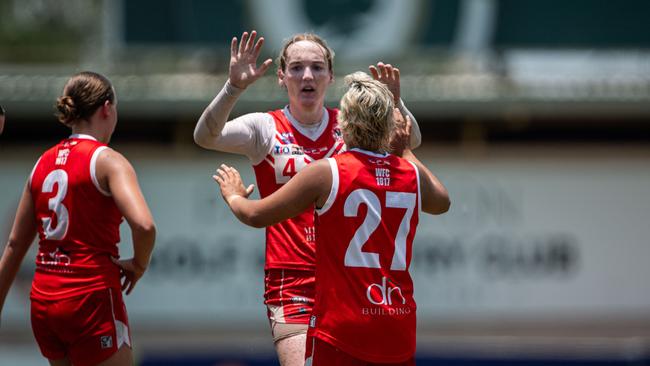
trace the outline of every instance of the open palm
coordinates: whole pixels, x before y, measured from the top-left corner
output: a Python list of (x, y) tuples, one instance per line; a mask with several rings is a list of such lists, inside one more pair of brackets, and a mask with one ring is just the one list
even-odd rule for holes
[(238, 43), (237, 37), (233, 37), (231, 44), (231, 53), (229, 69), (229, 80), (232, 85), (239, 88), (244, 89), (254, 82), (266, 72), (272, 63), (272, 59), (267, 59), (257, 68), (257, 62), (264, 40), (263, 36), (256, 40), (257, 33), (254, 29), (250, 34), (248, 32), (244, 32), (241, 37), (241, 42)]
[(382, 62), (378, 62), (376, 66), (370, 64), (369, 69), (374, 79), (379, 81), (385, 84), (391, 92), (393, 94), (395, 103), (399, 103), (401, 95), (400, 90), (400, 72), (398, 68), (393, 66), (390, 64), (385, 64)]

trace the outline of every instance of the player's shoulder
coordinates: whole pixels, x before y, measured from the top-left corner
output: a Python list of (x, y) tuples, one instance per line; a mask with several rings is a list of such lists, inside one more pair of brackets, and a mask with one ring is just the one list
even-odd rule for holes
[(96, 160), (97, 169), (102, 170), (111, 171), (123, 169), (133, 169), (132, 166), (128, 160), (123, 154), (108, 146), (104, 146), (98, 154)]
[(237, 118), (238, 122), (243, 124), (247, 126), (250, 130), (266, 129), (275, 124), (275, 119), (273, 112), (275, 111), (270, 111), (268, 112), (254, 112), (245, 114)]

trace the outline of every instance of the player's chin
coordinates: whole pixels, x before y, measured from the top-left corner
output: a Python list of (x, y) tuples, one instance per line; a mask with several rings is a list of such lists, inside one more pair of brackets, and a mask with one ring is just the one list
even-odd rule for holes
[(306, 106), (318, 104), (319, 102), (324, 100), (324, 95), (322, 95), (316, 92), (301, 92), (299, 96), (299, 99), (301, 104)]

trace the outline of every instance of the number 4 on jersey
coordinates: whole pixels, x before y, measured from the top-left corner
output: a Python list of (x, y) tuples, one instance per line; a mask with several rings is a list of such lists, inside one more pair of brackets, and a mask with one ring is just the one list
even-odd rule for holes
[(291, 178), (292, 177), (297, 173), (295, 162), (295, 158), (289, 158), (286, 163), (283, 169), (282, 174), (283, 176)]

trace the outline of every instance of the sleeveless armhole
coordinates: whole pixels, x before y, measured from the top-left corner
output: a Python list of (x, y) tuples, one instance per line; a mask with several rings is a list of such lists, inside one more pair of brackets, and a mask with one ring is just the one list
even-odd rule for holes
[(338, 192), (339, 184), (339, 177), (337, 165), (335, 158), (327, 158), (328, 163), (329, 163), (332, 175), (332, 183), (329, 195), (323, 207), (315, 209), (315, 212), (319, 215), (326, 213), (333, 204)]
[(90, 175), (93, 183), (99, 192), (106, 196), (110, 197), (112, 195), (108, 192), (101, 188), (101, 187), (96, 176), (96, 162), (98, 157), (101, 152), (108, 148), (107, 146), (100, 146), (94, 151), (90, 161)]
[(37, 161), (34, 166), (30, 174), (29, 179), (29, 189), (31, 189), (33, 176), (36, 169), (42, 157), (41, 155)]
[(414, 167), (416, 176), (417, 184), (418, 205), (420, 213), (422, 211), (421, 198), (421, 194), (420, 177), (418, 168), (416, 164), (410, 161), (408, 162)]

